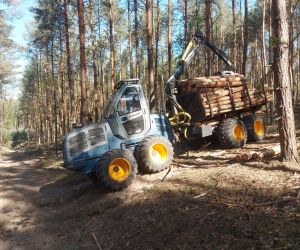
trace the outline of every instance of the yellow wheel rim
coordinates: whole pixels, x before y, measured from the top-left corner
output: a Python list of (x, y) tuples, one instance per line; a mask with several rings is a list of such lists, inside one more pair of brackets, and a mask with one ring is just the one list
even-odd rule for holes
[(254, 123), (254, 129), (256, 133), (256, 134), (261, 135), (262, 135), (264, 131), (264, 127), (262, 122), (260, 120), (256, 120)]
[(149, 152), (150, 158), (150, 159), (156, 163), (160, 163), (164, 162), (167, 158), (168, 156), (168, 151), (165, 145), (160, 143), (153, 144)]
[(126, 179), (129, 175), (131, 171), (131, 167), (129, 162), (126, 159), (122, 158), (117, 158), (110, 163), (108, 173), (109, 171), (109, 176), (114, 180), (120, 182)]
[(245, 132), (242, 126), (240, 125), (236, 125), (233, 130), (233, 132), (234, 136), (237, 141), (241, 141), (244, 140), (245, 134)]

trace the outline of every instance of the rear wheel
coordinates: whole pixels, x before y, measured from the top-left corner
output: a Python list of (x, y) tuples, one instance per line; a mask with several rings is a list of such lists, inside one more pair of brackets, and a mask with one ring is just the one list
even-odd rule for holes
[(117, 191), (123, 189), (127, 187), (135, 180), (137, 171), (137, 164), (135, 159), (130, 151), (119, 149), (108, 150), (105, 154), (103, 154), (97, 163), (96, 170), (96, 174), (99, 181), (102, 185), (111, 190)]
[(170, 164), (173, 158), (173, 154), (174, 154), (172, 145), (168, 139), (163, 136), (159, 135), (152, 135), (143, 139), (138, 145), (136, 149), (135, 155), (138, 163), (139, 168), (151, 173), (158, 172), (163, 170), (167, 168)]
[(218, 127), (218, 137), (220, 144), (226, 148), (238, 148), (243, 147), (247, 140), (247, 131), (245, 126), (244, 123), (240, 120), (235, 119), (231, 118), (232, 119), (225, 120), (220, 123)]
[(242, 120), (246, 127), (248, 136), (248, 141), (249, 141), (253, 142), (262, 140), (265, 136), (265, 124), (261, 116), (254, 114), (250, 115), (249, 115), (242, 118)]

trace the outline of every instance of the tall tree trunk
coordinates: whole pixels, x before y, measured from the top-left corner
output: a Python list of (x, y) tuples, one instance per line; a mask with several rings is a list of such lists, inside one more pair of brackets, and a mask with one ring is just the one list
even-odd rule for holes
[(62, 36), (62, 28), (60, 28), (60, 77), (61, 83), (59, 86), (59, 103), (60, 117), (61, 135), (62, 137), (65, 136), (65, 125), (64, 102), (64, 77), (63, 56)]
[[(100, 71), (99, 84), (101, 81), (101, 83), (98, 89), (99, 89), (99, 105), (98, 110), (103, 110), (105, 101), (104, 86), (104, 81), (103, 64), (102, 51), (102, 47), (99, 46), (99, 65)], [(100, 14), (100, 8), (98, 8), (98, 21), (99, 39), (99, 43), (101, 43), (101, 31)], [(103, 115), (101, 111), (100, 113), (100, 120), (104, 119), (103, 118)], [(99, 4), (100, 6), (100, 1)], [(101, 78), (102, 75), (102, 80)]]
[(280, 119), (278, 120), (281, 151), (281, 157), (289, 162), (299, 162), (299, 157), (297, 151), (297, 146), (295, 130), (295, 125), (294, 114), (292, 105), (291, 88), (289, 78), (289, 54), (288, 47), (289, 43), (287, 18), (286, 11), (286, 5), (284, 0), (272, 0), (273, 34), (279, 39), (277, 42), (277, 46), (274, 51), (275, 65), (274, 76), (277, 99), (277, 112)]
[[(207, 39), (211, 40), (210, 36), (211, 22), (211, 1), (209, 0), (205, 0), (205, 15), (206, 31), (206, 35)], [(205, 74), (206, 76), (210, 76), (211, 74), (211, 51), (209, 47), (207, 45), (206, 48), (206, 69)]]
[(157, 0), (157, 22), (156, 39), (156, 43), (155, 60), (155, 80), (154, 84), (155, 92), (155, 108), (158, 112), (159, 108), (159, 99), (158, 82), (158, 53), (159, 31), (160, 22), (159, 15), (159, 8), (160, 8), (159, 4), (159, 0)]
[(245, 16), (244, 21), (245, 23), (244, 28), (245, 26), (244, 33), (244, 41), (243, 56), (242, 73), (246, 78), (247, 76), (247, 59), (248, 41), (248, 0), (245, 0)]
[(234, 67), (235, 71), (236, 69), (237, 56), (236, 39), (236, 29), (235, 20), (236, 22), (235, 17), (235, 0), (232, 0), (232, 7), (233, 23), (233, 53)]
[[(271, 0), (269, 0), (269, 37), (273, 36), (272, 35), (272, 22), (271, 5)], [(274, 123), (274, 97), (271, 102), (270, 103), (270, 124), (273, 125)], [(271, 39), (269, 42), (269, 64), (272, 64), (273, 61), (272, 56), (272, 48)], [(271, 74), (269, 80), (269, 87), (273, 88), (273, 74)], [(272, 91), (273, 98), (274, 96), (274, 94)]]
[(75, 107), (74, 88), (74, 84), (72, 68), (71, 57), (70, 37), (70, 31), (69, 22), (68, 11), (67, 0), (64, 0), (64, 8), (65, 24), (66, 44), (67, 59), (68, 77), (69, 86), (71, 105), (71, 118), (73, 123), (75, 123)]
[[(240, 47), (244, 48), (244, 33), (243, 24), (242, 9), (242, 0), (240, 0), (240, 17), (241, 33), (241, 38), (242, 46)], [(239, 71), (240, 72), (244, 71), (243, 70), (242, 67), (242, 63), (238, 66), (240, 66)], [(240, 56), (242, 57), (243, 50), (242, 48), (240, 53), (242, 54)]]
[[(187, 49), (188, 43), (188, 36), (187, 32), (188, 34), (187, 27), (187, 0), (182, 1), (184, 2), (184, 35), (185, 45), (185, 49)], [(186, 80), (188, 77), (189, 79), (189, 70), (187, 69), (185, 73)]]
[(172, 9), (171, 8), (172, 0), (168, 0), (168, 65), (169, 77), (171, 77), (172, 73), (172, 44), (171, 27), (171, 22), (172, 18), (171, 13)]
[(131, 27), (130, 10), (130, 0), (128, 0), (128, 28), (129, 44), (129, 49), (130, 65), (130, 78), (133, 79), (133, 67), (132, 52), (132, 48)]
[[(51, 121), (50, 114), (52, 113), (50, 101), (50, 82), (48, 74), (49, 70), (48, 69), (48, 63), (47, 52), (47, 48), (45, 47), (44, 49), (44, 71), (46, 86), (46, 111), (47, 109), (46, 114), (47, 125), (45, 122), (45, 124), (47, 127), (47, 145), (48, 149), (50, 147), (51, 133)], [(46, 36), (44, 36), (44, 47), (45, 45), (46, 47)]]
[(149, 84), (150, 104), (150, 111), (152, 111), (154, 109), (155, 103), (154, 86), (153, 63), (153, 48), (152, 21), (152, 13), (151, 2), (150, 0), (146, 0), (146, 12), (147, 32), (147, 38), (148, 58), (148, 64)]
[(290, 0), (290, 39), (289, 37), (290, 44), (290, 48), (289, 46), (290, 52), (290, 61), (289, 65), (290, 71), (290, 80), (291, 84), (292, 98), (293, 106), (295, 105), (296, 95), (296, 83), (294, 75), (294, 45), (293, 41), (294, 37), (294, 15), (293, 0)]
[(160, 41), (161, 51), (161, 65), (162, 69), (161, 80), (161, 96), (160, 103), (161, 111), (164, 111), (164, 72), (165, 74), (164, 67), (164, 54), (163, 43), (162, 39), (163, 41), (162, 37)]
[(120, 43), (120, 80), (122, 80), (122, 37), (121, 34), (119, 39), (120, 41), (119, 40)]
[(139, 42), (138, 25), (138, 19), (137, 4), (137, 0), (134, 0), (134, 4), (135, 18), (135, 31), (136, 47), (136, 78), (140, 78), (139, 59)]
[(80, 74), (81, 80), (81, 106), (80, 121), (83, 126), (85, 126), (88, 124), (87, 105), (87, 99), (86, 95), (87, 91), (87, 76), (86, 72), (85, 55), (85, 34), (84, 19), (84, 15), (83, 0), (77, 0), (78, 15), (79, 25), (80, 48), (80, 70), (81, 76)]
[[(266, 80), (265, 75), (266, 77), (266, 57), (265, 40), (265, 0), (262, 0), (263, 6), (262, 27), (262, 77), (264, 80), (264, 81)], [(268, 122), (269, 120), (269, 105), (270, 104), (266, 103), (266, 116)]]
[[(197, 63), (196, 61), (197, 65), (197, 75), (199, 76), (201, 75), (200, 68), (200, 53), (198, 53), (197, 56), (197, 61), (196, 59)], [(198, 14), (198, 0), (195, 1), (196, 9), (196, 19), (197, 17), (196, 26), (197, 26), (196, 29), (199, 29), (199, 25)]]
[(114, 48), (114, 23), (112, 13), (112, 0), (109, 0), (109, 20), (110, 38), (110, 44), (111, 66), (111, 83), (112, 91), (113, 93), (115, 82), (115, 65)]
[[(52, 72), (52, 76), (53, 92), (54, 110), (54, 123), (55, 127), (54, 131), (55, 135), (55, 150), (57, 156), (57, 154), (57, 121), (57, 109), (56, 92), (56, 88), (55, 79), (54, 74), (55, 76), (54, 69), (54, 40), (52, 37), (52, 52), (51, 56)], [(52, 120), (51, 121), (52, 123)]]
[[(299, 36), (297, 38), (297, 57), (296, 62), (298, 62), (297, 73), (297, 87), (296, 102), (299, 101), (299, 93), (300, 77), (300, 49), (299, 45), (300, 41)], [(296, 19), (297, 30), (297, 34), (299, 34), (299, 19)], [(299, 15), (299, 11), (298, 9), (298, 13)]]
[[(90, 10), (90, 26), (91, 32), (92, 50), (93, 64), (94, 82), (94, 105), (95, 119), (95, 123), (98, 123), (99, 119), (99, 108), (98, 89), (98, 81), (97, 70), (95, 53), (94, 36), (94, 29), (92, 15), (92, 2), (93, 1), (89, 0)], [(100, 29), (99, 32), (100, 34)]]
[(2, 145), (3, 128), (3, 120), (4, 113), (5, 112), (1, 113), (2, 108), (1, 110), (2, 105), (4, 105), (4, 101), (2, 97), (3, 92), (2, 85), (2, 66), (0, 63), (0, 149)]

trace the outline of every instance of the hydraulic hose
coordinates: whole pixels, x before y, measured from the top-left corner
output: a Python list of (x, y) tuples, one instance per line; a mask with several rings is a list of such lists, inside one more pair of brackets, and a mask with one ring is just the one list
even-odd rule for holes
[[(186, 122), (186, 118), (187, 118), (187, 122), (188, 124), (191, 120), (191, 118), (190, 114), (186, 113), (183, 108), (179, 105), (178, 108), (183, 112), (181, 112), (177, 114), (171, 118), (169, 118), (169, 119), (171, 123), (171, 125), (178, 125), (182, 124)], [(181, 115), (184, 115), (184, 117), (183, 121), (177, 122), (173, 122), (173, 120), (177, 118), (177, 117)], [(187, 135), (187, 128), (186, 126), (184, 133), (184, 137), (187, 139), (189, 139)]]

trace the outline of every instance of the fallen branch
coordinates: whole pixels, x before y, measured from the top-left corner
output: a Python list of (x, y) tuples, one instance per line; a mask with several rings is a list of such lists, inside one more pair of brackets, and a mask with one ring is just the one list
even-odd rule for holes
[(102, 249), (94, 233), (93, 232), (91, 233), (94, 239), (99, 250), (103, 250)]
[(161, 182), (163, 182), (173, 171), (173, 167), (171, 164), (171, 166), (164, 177), (162, 178)]
[(210, 167), (215, 167), (218, 165), (214, 164), (212, 165), (207, 165), (193, 166), (195, 165), (191, 166), (188, 166), (180, 167), (180, 169), (173, 170), (174, 172), (179, 171), (185, 170), (193, 168), (197, 168)]
[(206, 201), (204, 200), (198, 201), (194, 199), (192, 200), (190, 200), (190, 202), (197, 203), (205, 203), (213, 205), (218, 205), (232, 207), (258, 207), (267, 206), (276, 205), (276, 206), (283, 203), (300, 200), (300, 197), (294, 197), (290, 198), (284, 199), (278, 201), (270, 202), (255, 204), (244, 204), (246, 205), (234, 204), (222, 203)]
[(263, 206), (278, 205), (282, 203), (289, 202), (293, 201), (300, 200), (300, 197), (294, 197), (290, 198), (284, 199), (277, 201), (264, 203), (249, 205), (255, 207)]

